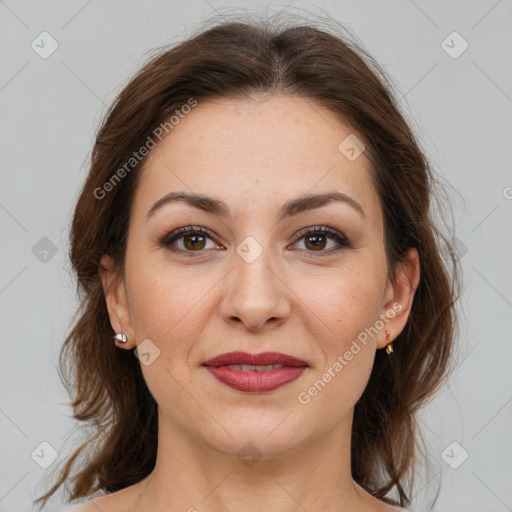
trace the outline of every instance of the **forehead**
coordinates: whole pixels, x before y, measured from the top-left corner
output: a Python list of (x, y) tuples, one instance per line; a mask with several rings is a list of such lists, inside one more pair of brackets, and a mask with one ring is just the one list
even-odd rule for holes
[(353, 129), (328, 109), (310, 99), (280, 95), (263, 95), (252, 99), (224, 98), (200, 102), (182, 118), (150, 153), (145, 163), (133, 207), (149, 209), (151, 204), (169, 191), (186, 190), (222, 198), (229, 204), (240, 202), (247, 208), (249, 202), (264, 202), (268, 206), (268, 198), (277, 198), (277, 207), (289, 198), (306, 193), (319, 193), (335, 189), (354, 198), (371, 214), (377, 198), (370, 176), (369, 161), (364, 153), (351, 162), (338, 147), (347, 137), (356, 135)]

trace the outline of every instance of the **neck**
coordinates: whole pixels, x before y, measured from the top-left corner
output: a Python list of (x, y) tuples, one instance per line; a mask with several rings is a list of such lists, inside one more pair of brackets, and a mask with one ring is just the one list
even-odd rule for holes
[[(279, 439), (278, 433), (271, 433), (256, 440), (237, 443), (230, 439), (228, 445), (222, 443), (209, 445), (201, 438), (182, 428), (159, 410), (159, 439), (157, 460), (154, 471), (141, 483), (140, 492), (133, 508), (138, 511), (157, 510), (164, 512), (178, 510), (192, 512), (215, 512), (227, 510), (290, 512), (320, 510), (327, 512), (392, 510), (381, 507), (382, 503), (364, 492), (352, 479), (350, 468), (350, 438), (352, 415), (342, 420), (327, 432), (313, 440), (302, 440), (292, 446), (289, 440)], [(279, 451), (279, 446), (287, 446), (286, 451)], [(270, 439), (274, 436), (276, 440), (275, 445)]]

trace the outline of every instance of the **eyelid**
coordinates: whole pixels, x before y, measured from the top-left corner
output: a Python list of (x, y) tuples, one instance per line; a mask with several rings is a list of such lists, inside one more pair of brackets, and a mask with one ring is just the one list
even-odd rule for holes
[(308, 235), (311, 236), (318, 234), (325, 236), (334, 240), (339, 246), (326, 251), (304, 251), (311, 256), (327, 256), (338, 252), (343, 249), (352, 248), (351, 241), (342, 233), (335, 229), (325, 225), (317, 225), (315, 226), (310, 226), (302, 229), (294, 235), (294, 244)]
[(315, 234), (316, 233), (332, 235), (333, 237), (336, 236), (348, 242), (348, 239), (341, 233), (337, 230), (328, 226), (324, 225), (316, 225), (314, 226), (310, 226), (303, 228), (297, 232), (294, 236), (294, 240), (298, 240), (311, 233)]
[(213, 232), (208, 229), (201, 226), (188, 225), (188, 226), (181, 227), (169, 233), (164, 236), (160, 243), (166, 247), (176, 240), (182, 237), (193, 234), (204, 235), (210, 238), (214, 241), (219, 245), (221, 245), (217, 240)]
[[(334, 240), (339, 246), (325, 251), (304, 251), (307, 253), (318, 256), (329, 255), (344, 249), (352, 247), (351, 243), (347, 237), (342, 233), (335, 229), (325, 225), (317, 225), (303, 228), (293, 236), (293, 245), (303, 238), (308, 235), (312, 236), (316, 234), (324, 235)], [(172, 252), (183, 253), (190, 255), (197, 253), (202, 253), (206, 252), (205, 250), (193, 251), (184, 251), (179, 249), (171, 248), (171, 244), (178, 239), (195, 234), (206, 236), (212, 240), (218, 245), (222, 245), (218, 241), (212, 231), (201, 226), (188, 225), (179, 228), (165, 235), (159, 244)]]

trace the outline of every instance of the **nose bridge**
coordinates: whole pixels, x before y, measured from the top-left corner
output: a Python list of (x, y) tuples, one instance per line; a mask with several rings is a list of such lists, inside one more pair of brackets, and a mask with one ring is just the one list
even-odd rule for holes
[(256, 329), (264, 325), (267, 320), (283, 318), (289, 314), (289, 299), (287, 287), (283, 283), (278, 274), (280, 266), (273, 255), (272, 251), (268, 246), (264, 246), (253, 237), (248, 236), (237, 246), (233, 255), (233, 270), (230, 275), (222, 310), (225, 319), (239, 319), (249, 328)]

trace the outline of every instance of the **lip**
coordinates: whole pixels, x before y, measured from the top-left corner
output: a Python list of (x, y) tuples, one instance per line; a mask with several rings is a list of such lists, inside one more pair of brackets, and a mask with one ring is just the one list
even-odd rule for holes
[[(220, 382), (234, 389), (245, 392), (258, 393), (272, 391), (299, 378), (308, 367), (307, 362), (286, 354), (271, 352), (256, 354), (250, 354), (243, 352), (230, 352), (218, 356), (203, 363), (207, 370)], [(228, 365), (249, 365), (266, 366), (271, 364), (284, 366), (282, 368), (265, 371), (245, 370), (229, 368)]]
[(211, 367), (217, 367), (231, 365), (269, 365), (273, 364), (291, 367), (308, 366), (306, 362), (290, 355), (274, 352), (266, 352), (258, 354), (250, 354), (245, 352), (238, 351), (234, 352), (225, 353), (203, 362), (203, 365)]

